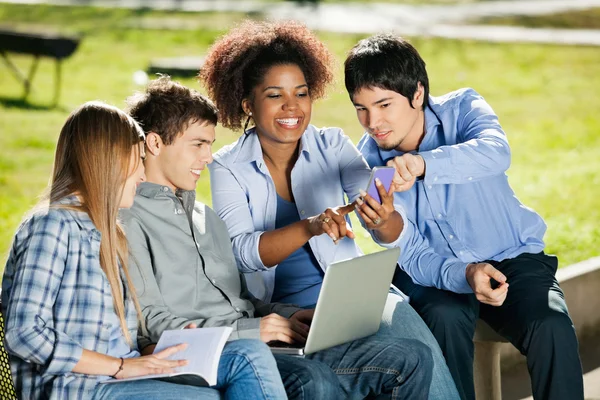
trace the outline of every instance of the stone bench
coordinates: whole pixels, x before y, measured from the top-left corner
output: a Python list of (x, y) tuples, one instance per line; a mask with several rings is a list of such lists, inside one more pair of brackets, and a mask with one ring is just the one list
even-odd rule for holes
[[(589, 337), (597, 337), (600, 333), (600, 303), (600, 297), (598, 289), (600, 285), (600, 257), (595, 257), (576, 264), (559, 269), (555, 275), (564, 293), (571, 317), (579, 340)], [(498, 400), (502, 399), (501, 390), (501, 366), (503, 362), (508, 366), (524, 360), (520, 352), (505, 339), (495, 332), (483, 320), (478, 320), (474, 340), (475, 347), (474, 374), (475, 391), (477, 400)]]
[(473, 341), (475, 346), (474, 363), (474, 379), (476, 400), (501, 400), (502, 396), (501, 389), (501, 363), (500, 352), (502, 344), (509, 342), (497, 333), (486, 323), (482, 319), (478, 319), (476, 329)]

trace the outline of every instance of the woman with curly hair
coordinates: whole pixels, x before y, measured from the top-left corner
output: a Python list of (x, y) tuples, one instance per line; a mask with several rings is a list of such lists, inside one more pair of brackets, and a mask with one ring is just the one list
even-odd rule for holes
[[(326, 267), (331, 263), (361, 255), (347, 214), (354, 209), (377, 243), (390, 247), (398, 243), (402, 229), (402, 218), (393, 205), (393, 188), (387, 193), (379, 183), (380, 204), (364, 192), (370, 176), (369, 167), (349, 138), (339, 128), (318, 128), (310, 124), (313, 101), (324, 96), (327, 86), (333, 79), (333, 58), (322, 42), (306, 27), (298, 23), (288, 21), (279, 23), (247, 22), (234, 29), (214, 44), (206, 58), (200, 77), (219, 109), (221, 124), (234, 130), (244, 127), (244, 134), (239, 140), (217, 152), (211, 165), (211, 184), (214, 208), (227, 225), (240, 271), (244, 273), (251, 293), (262, 300), (292, 303), (309, 308), (316, 304)], [(456, 389), (435, 339), (415, 311), (396, 293), (390, 293), (379, 333), (374, 336), (381, 340), (390, 338), (397, 343), (406, 343), (407, 339), (417, 339), (433, 350), (435, 366), (430, 398), (457, 398)], [(339, 375), (340, 382), (347, 393), (352, 393), (351, 375)], [(391, 359), (401, 359), (403, 355), (397, 352)]]

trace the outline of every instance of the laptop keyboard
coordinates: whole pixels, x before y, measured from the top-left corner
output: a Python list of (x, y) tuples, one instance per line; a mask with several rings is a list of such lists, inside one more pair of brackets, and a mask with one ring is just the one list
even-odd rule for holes
[(267, 345), (271, 347), (284, 348), (302, 348), (305, 346), (304, 345), (297, 343), (291, 344), (281, 341), (275, 340), (267, 343)]

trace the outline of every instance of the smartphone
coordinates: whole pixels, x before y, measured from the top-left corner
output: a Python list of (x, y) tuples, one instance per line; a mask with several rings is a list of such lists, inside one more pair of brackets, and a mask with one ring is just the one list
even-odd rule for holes
[(395, 171), (395, 167), (376, 167), (372, 169), (368, 187), (366, 191), (369, 195), (381, 204), (381, 199), (377, 187), (375, 183), (375, 178), (379, 178), (384, 187), (386, 191), (389, 191), (394, 175)]

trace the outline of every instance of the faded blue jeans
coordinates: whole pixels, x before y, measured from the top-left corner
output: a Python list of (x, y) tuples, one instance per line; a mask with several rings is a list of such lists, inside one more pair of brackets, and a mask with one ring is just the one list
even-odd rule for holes
[(433, 375), (429, 392), (429, 400), (449, 400), (460, 399), (456, 386), (447, 366), (445, 359), (436, 339), (422, 319), (409, 303), (405, 300), (391, 288), (384, 310), (380, 327), (377, 335), (382, 335), (395, 337), (399, 340), (408, 339), (415, 339), (425, 344), (431, 350), (433, 357)]
[(419, 400), (428, 398), (433, 366), (431, 351), (420, 341), (376, 334), (357, 340), (314, 353), (307, 356), (308, 360), (319, 361), (328, 366), (337, 376), (342, 394), (341, 398), (350, 399), (362, 399), (366, 397)]
[(165, 382), (152, 379), (110, 384), (98, 384), (93, 400), (110, 399), (124, 399), (139, 400), (154, 399), (169, 400), (192, 399), (219, 399), (224, 398), (229, 400), (256, 399), (286, 399), (286, 393), (273, 356), (268, 347), (262, 341), (242, 339), (227, 343), (220, 358), (217, 385), (212, 388), (192, 386)]

